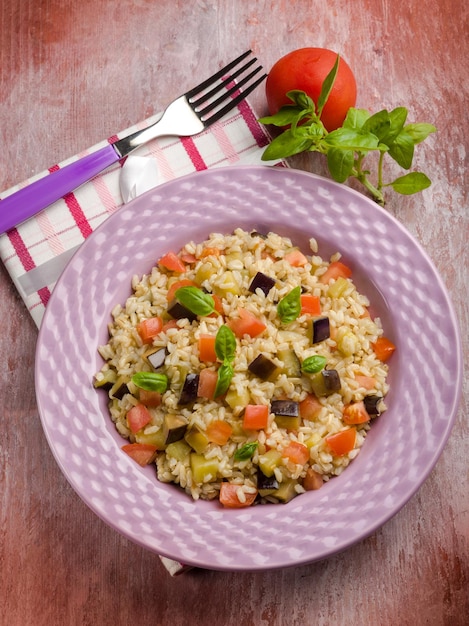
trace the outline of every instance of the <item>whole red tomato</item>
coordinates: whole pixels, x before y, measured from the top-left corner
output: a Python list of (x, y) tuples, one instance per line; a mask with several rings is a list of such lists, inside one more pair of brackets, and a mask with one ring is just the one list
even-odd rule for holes
[[(283, 105), (292, 103), (285, 94), (289, 91), (296, 90), (303, 91), (317, 103), (324, 80), (332, 69), (338, 54), (328, 49), (308, 47), (296, 50), (291, 52), (277, 61), (271, 69), (266, 81), (266, 95), (270, 114), (274, 115)], [(357, 93), (355, 77), (347, 63), (340, 57), (338, 70), (335, 82), (321, 116), (321, 120), (329, 132), (341, 126), (349, 108), (355, 106)]]

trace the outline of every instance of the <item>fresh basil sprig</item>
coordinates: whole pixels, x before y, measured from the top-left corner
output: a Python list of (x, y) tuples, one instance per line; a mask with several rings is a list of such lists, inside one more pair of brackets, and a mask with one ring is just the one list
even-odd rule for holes
[(320, 372), (325, 366), (327, 361), (326, 357), (319, 355), (314, 355), (307, 358), (302, 362), (301, 366), (301, 370), (306, 373), (310, 373), (311, 374)]
[(168, 380), (165, 374), (150, 372), (146, 372), (142, 371), (134, 374), (131, 379), (134, 384), (138, 387), (147, 391), (156, 391), (163, 394), (166, 390), (168, 385)]
[(282, 323), (291, 323), (300, 315), (301, 309), (301, 287), (299, 286), (294, 288), (285, 296), (280, 300), (277, 306), (277, 313)]
[(242, 461), (250, 459), (253, 455), (258, 445), (258, 442), (248, 442), (236, 450), (234, 457), (234, 461)]
[[(321, 115), (336, 78), (340, 59), (339, 54), (333, 68), (324, 81), (317, 105), (305, 92), (298, 90), (291, 91), (286, 94), (292, 103), (284, 106), (274, 115), (261, 118), (259, 122), (280, 127), (289, 126), (268, 145), (262, 156), (265, 161), (288, 157), (307, 151), (315, 151), (326, 155), (328, 168), (332, 178), (338, 182), (343, 183), (350, 177), (356, 178), (366, 189), (378, 204), (385, 206), (384, 188), (390, 187), (397, 193), (409, 195), (423, 190), (431, 185), (430, 179), (423, 172), (410, 172), (385, 183), (383, 179), (383, 167), (384, 157), (387, 153), (403, 170), (409, 170), (412, 165), (415, 146), (425, 140), (429, 134), (437, 131), (434, 125), (426, 123), (416, 123), (406, 124), (408, 110), (404, 107), (398, 107), (390, 111), (382, 110), (373, 114), (364, 109), (350, 108), (341, 127), (330, 132), (326, 130), (321, 120)], [(379, 152), (377, 171), (374, 184), (369, 178), (370, 170), (365, 167), (364, 159), (371, 152)]]
[(207, 316), (215, 311), (215, 304), (212, 295), (195, 286), (185, 286), (187, 287), (182, 287), (176, 290), (175, 295), (176, 299), (184, 306), (193, 313), (198, 316)]
[(218, 329), (215, 341), (215, 352), (218, 358), (222, 363), (218, 370), (217, 382), (214, 395), (216, 397), (224, 394), (228, 389), (234, 374), (234, 369), (232, 363), (235, 357), (236, 345), (236, 339), (232, 330), (227, 325), (223, 325)]

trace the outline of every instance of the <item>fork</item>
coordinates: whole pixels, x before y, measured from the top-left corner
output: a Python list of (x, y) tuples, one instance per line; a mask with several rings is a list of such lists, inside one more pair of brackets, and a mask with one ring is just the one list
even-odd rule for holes
[(251, 69), (257, 63), (257, 57), (248, 58), (253, 52), (248, 50), (210, 77), (169, 104), (158, 121), (94, 152), (30, 184), (0, 201), (0, 234), (6, 232), (91, 179), (109, 166), (123, 158), (147, 142), (161, 136), (192, 136), (198, 134), (221, 118), (243, 100), (266, 78), (266, 74), (258, 75), (262, 68), (261, 64)]

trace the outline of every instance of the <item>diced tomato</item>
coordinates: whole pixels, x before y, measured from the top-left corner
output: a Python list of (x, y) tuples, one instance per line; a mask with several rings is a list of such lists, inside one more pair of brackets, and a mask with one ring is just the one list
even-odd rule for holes
[(299, 250), (295, 249), (285, 254), (284, 259), (293, 267), (301, 267), (305, 265), (308, 261), (307, 257)]
[(245, 408), (243, 419), (243, 430), (261, 430), (267, 428), (269, 415), (269, 407), (266, 405), (256, 405), (248, 404)]
[(205, 247), (202, 251), (200, 257), (201, 258), (205, 258), (209, 256), (213, 256), (218, 257), (221, 253), (223, 251), (218, 248), (214, 247)]
[(199, 374), (199, 378), (197, 396), (209, 399), (213, 399), (215, 394), (218, 377), (217, 371), (206, 368), (201, 370)]
[(147, 465), (151, 463), (155, 460), (157, 449), (155, 446), (149, 444), (133, 443), (123, 445), (121, 449), (125, 452), (135, 461), (140, 465), (143, 466)]
[(238, 493), (242, 488), (242, 486), (227, 482), (222, 482), (221, 485), (219, 498), (222, 505), (228, 508), (240, 508), (252, 505), (255, 500), (257, 495), (257, 491), (253, 493), (244, 493), (244, 499), (240, 500)]
[(328, 284), (331, 280), (335, 280), (340, 277), (346, 278), (350, 278), (352, 274), (351, 269), (340, 261), (335, 261), (330, 264), (323, 275), (319, 278), (319, 282), (324, 284)]
[(246, 309), (239, 307), (238, 309), (239, 317), (230, 320), (227, 324), (237, 337), (241, 339), (246, 335), (253, 337), (260, 335), (266, 329), (266, 325), (257, 317)]
[(356, 374), (355, 375), (354, 377), (359, 386), (367, 390), (370, 390), (375, 388), (376, 384), (376, 380), (374, 377)]
[(301, 294), (300, 299), (301, 304), (301, 308), (300, 315), (307, 314), (313, 316), (317, 316), (321, 315), (321, 311), (320, 300), (319, 296), (315, 296), (311, 294)]
[(307, 470), (304, 478), (302, 483), (303, 487), (306, 491), (315, 490), (319, 489), (323, 484), (323, 479), (322, 475), (317, 472), (310, 467)]
[(215, 348), (216, 336), (207, 334), (201, 334), (198, 341), (199, 355), (199, 359), (204, 362), (215, 362), (217, 359)]
[(292, 441), (282, 450), (282, 457), (287, 458), (292, 462), (296, 464), (304, 465), (308, 461), (310, 456), (310, 452), (307, 446), (299, 442)]
[(197, 259), (196, 258), (194, 254), (186, 252), (181, 252), (179, 256), (183, 262), (190, 265), (195, 263)]
[(209, 295), (211, 295), (213, 299), (215, 311), (211, 314), (210, 313), (209, 317), (217, 317), (220, 313), (220, 315), (224, 315), (223, 304), (222, 298), (218, 295), (213, 293)]
[(363, 400), (346, 405), (343, 410), (343, 422), (349, 425), (366, 423), (370, 420), (370, 416), (366, 410)]
[(227, 422), (223, 420), (214, 420), (207, 426), (206, 430), (206, 434), (209, 440), (214, 443), (218, 445), (223, 445), (227, 443), (230, 438), (232, 434), (233, 430), (232, 426)]
[(155, 391), (151, 391), (143, 389), (139, 389), (139, 399), (141, 403), (147, 407), (157, 408), (161, 403), (161, 393)]
[(162, 328), (160, 332), (165, 333), (169, 330), (174, 328), (178, 328), (178, 324), (176, 319), (171, 319), (164, 323)]
[(127, 421), (130, 429), (132, 433), (136, 433), (149, 423), (151, 420), (151, 415), (146, 407), (141, 403), (131, 408), (127, 413)]
[(170, 251), (164, 255), (158, 260), (158, 264), (163, 267), (171, 271), (178, 273), (183, 273), (186, 269), (186, 265), (176, 253)]
[(392, 355), (396, 349), (396, 346), (387, 338), (381, 335), (377, 340), (372, 346), (374, 352), (379, 360), (386, 362)]
[(356, 428), (350, 428), (329, 436), (325, 440), (331, 451), (335, 454), (339, 456), (345, 455), (349, 452), (354, 449), (355, 444), (356, 440)]
[(168, 290), (166, 297), (168, 302), (172, 302), (175, 296), (175, 292), (180, 288), (190, 286), (198, 286), (193, 280), (187, 279), (179, 279), (172, 283)]
[(322, 405), (318, 399), (314, 394), (308, 394), (304, 400), (300, 402), (299, 407), (300, 414), (301, 418), (306, 420), (313, 421), (318, 415), (322, 408)]
[(152, 317), (154, 318), (149, 318), (137, 324), (137, 330), (144, 344), (148, 344), (152, 343), (154, 337), (158, 335), (161, 331), (163, 327), (163, 321), (161, 317)]

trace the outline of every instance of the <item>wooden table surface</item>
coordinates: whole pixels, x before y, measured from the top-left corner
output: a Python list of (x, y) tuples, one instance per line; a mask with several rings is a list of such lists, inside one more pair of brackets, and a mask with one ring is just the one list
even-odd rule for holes
[[(439, 133), (417, 148), (415, 164), (434, 180), (431, 189), (415, 196), (391, 198), (387, 207), (423, 245), (445, 281), (461, 325), (465, 357), (468, 353), (468, 302), (469, 38), (469, 5), (464, 1), (409, 0), (400, 4), (391, 0), (268, 0), (4, 0), (0, 5), (0, 189), (6, 188), (162, 109), (171, 99), (241, 51), (251, 46), (267, 70), (285, 53), (303, 46), (325, 46), (341, 53), (356, 72), (359, 106), (376, 110), (404, 105), (409, 109), (409, 120), (435, 123)], [(469, 624), (469, 441), (467, 387), (451, 437), (433, 471), (420, 490), (394, 518), (362, 543), (324, 562), (262, 573), (225, 573), (197, 570), (172, 579), (157, 556), (125, 540), (93, 514), (70, 487), (52, 456), (42, 431), (35, 399), (33, 367), (37, 330), (2, 264), (0, 268), (0, 361), (1, 381), (0, 416), (4, 425), (0, 450), (1, 510), (0, 573), (1, 623), (10, 626), (48, 625), (165, 624), (177, 626), (200, 624), (231, 625), (458, 625)], [(319, 160), (301, 157), (293, 165), (322, 173)], [(250, 99), (259, 114), (265, 112), (264, 90), (260, 87)]]

